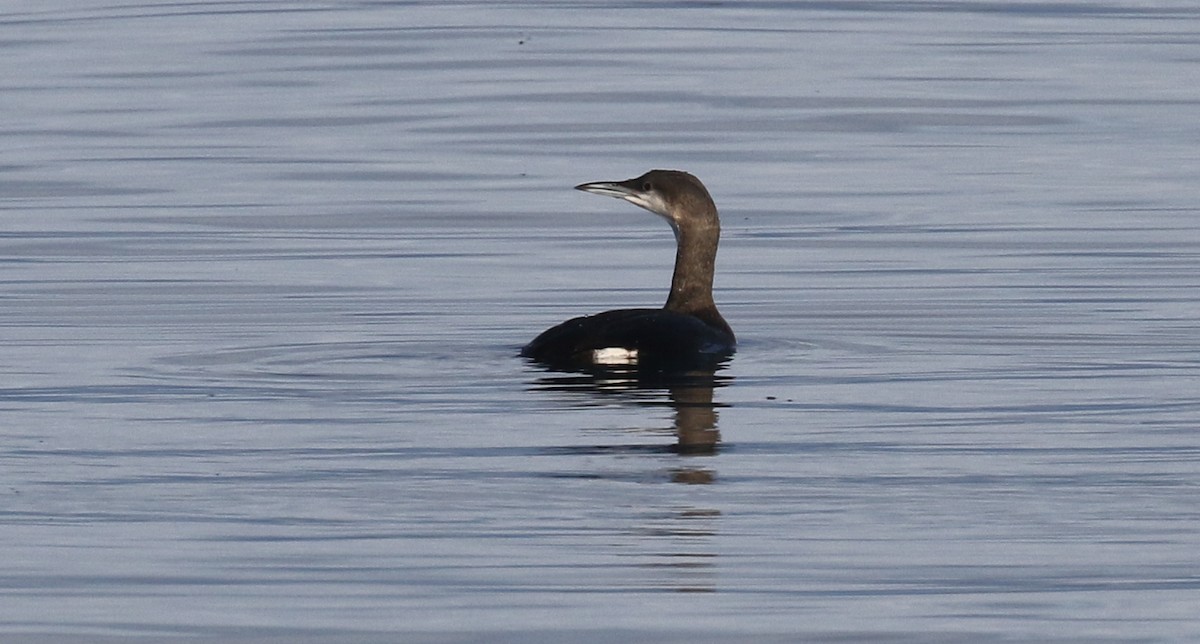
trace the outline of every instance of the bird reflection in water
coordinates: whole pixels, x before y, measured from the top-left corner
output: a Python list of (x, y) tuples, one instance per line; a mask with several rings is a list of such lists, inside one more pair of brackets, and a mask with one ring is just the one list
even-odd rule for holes
[[(717, 453), (721, 439), (718, 427), (718, 403), (714, 402), (714, 391), (732, 382), (732, 377), (719, 374), (724, 362), (682, 370), (664, 371), (638, 369), (637, 365), (594, 366), (570, 372), (548, 372), (532, 382), (534, 390), (583, 394), (597, 404), (623, 400), (635, 405), (656, 406), (666, 404), (674, 410), (672, 428), (677, 441), (668, 449), (683, 455), (713, 455)], [(686, 467), (672, 470), (672, 480), (682, 483), (710, 483), (715, 478), (711, 470)]]
[[(718, 425), (718, 404), (714, 402), (714, 391), (731, 383), (733, 378), (719, 373), (725, 362), (673, 371), (638, 369), (637, 365), (594, 367), (572, 371), (547, 371), (532, 381), (532, 390), (579, 396), (586, 405), (608, 405), (614, 402), (645, 406), (670, 406), (673, 410), (674, 443), (654, 449), (659, 452), (673, 452), (682, 456), (668, 474), (670, 482), (693, 485), (707, 485), (717, 480), (713, 469), (701, 466), (695, 458), (717, 455), (721, 440)], [(716, 591), (716, 553), (712, 546), (721, 514), (716, 508), (688, 506), (643, 508), (628, 531), (647, 552), (637, 565), (639, 569), (650, 572), (649, 587), (677, 592), (708, 593)], [(644, 448), (639, 445), (618, 448), (637, 452)]]

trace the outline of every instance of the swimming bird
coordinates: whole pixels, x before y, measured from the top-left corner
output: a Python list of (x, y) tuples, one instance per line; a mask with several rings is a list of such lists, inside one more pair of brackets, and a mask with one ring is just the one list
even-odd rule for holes
[(663, 308), (621, 309), (570, 319), (543, 332), (521, 350), (521, 355), (545, 364), (570, 367), (610, 364), (633, 364), (667, 368), (714, 362), (732, 354), (737, 346), (734, 333), (715, 305), (712, 291), (715, 263), (720, 234), (720, 222), (716, 206), (704, 185), (690, 173), (672, 170), (652, 170), (639, 177), (619, 182), (593, 182), (574, 186), (578, 190), (621, 199), (665, 218), (675, 234), (677, 249), (670, 293)]

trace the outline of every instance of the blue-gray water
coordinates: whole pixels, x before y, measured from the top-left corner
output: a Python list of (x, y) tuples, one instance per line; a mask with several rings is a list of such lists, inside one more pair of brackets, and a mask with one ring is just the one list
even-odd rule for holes
[[(1198, 641), (1200, 632), (1200, 11), (1192, 2), (327, 3), (251, 1), (216, 3), (11, 2), (0, 10), (0, 550), (0, 641), (15, 642), (239, 641), (244, 642)], [(707, 183), (724, 215), (716, 299), (741, 339), (739, 354), (715, 376), (673, 388), (542, 372), (514, 357), (519, 345), (558, 320), (607, 308), (656, 305), (665, 298), (674, 241), (662, 221), (628, 205), (570, 190), (581, 181), (629, 178), (653, 167), (690, 169)]]

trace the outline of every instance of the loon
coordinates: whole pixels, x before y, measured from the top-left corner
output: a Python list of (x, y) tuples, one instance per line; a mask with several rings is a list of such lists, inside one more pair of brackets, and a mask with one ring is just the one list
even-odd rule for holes
[(571, 319), (544, 331), (522, 349), (522, 356), (547, 365), (573, 367), (610, 364), (636, 364), (640, 366), (682, 367), (721, 360), (736, 351), (734, 332), (716, 308), (712, 292), (716, 255), (721, 232), (717, 208), (704, 185), (688, 172), (670, 170), (652, 170), (639, 177), (619, 182), (592, 182), (574, 186), (578, 190), (621, 199), (665, 218), (675, 233), (677, 248), (670, 293), (663, 308), (619, 309)]

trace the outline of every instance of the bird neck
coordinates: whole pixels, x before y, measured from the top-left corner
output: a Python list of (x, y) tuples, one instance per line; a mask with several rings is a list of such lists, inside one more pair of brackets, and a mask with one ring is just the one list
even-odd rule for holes
[(719, 222), (695, 227), (690, 226), (676, 227), (677, 251), (670, 294), (664, 309), (697, 317), (711, 326), (731, 333), (728, 325), (717, 310), (712, 293), (716, 256), (720, 233)]

